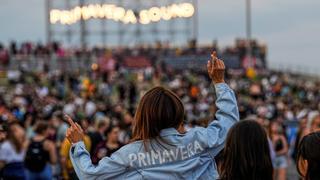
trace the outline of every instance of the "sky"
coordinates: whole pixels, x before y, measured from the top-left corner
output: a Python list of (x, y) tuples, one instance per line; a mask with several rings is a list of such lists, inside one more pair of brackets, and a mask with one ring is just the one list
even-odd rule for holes
[[(252, 36), (262, 42), (266, 43), (268, 47), (268, 58), (269, 66), (274, 68), (291, 69), (308, 73), (316, 73), (320, 75), (320, 60), (319, 56), (320, 48), (320, 0), (252, 0)], [(235, 38), (240, 37), (245, 37), (245, 0), (198, 0), (199, 4), (199, 42), (203, 44), (212, 42), (212, 40), (217, 39), (219, 44), (223, 46), (233, 44)], [(44, 0), (0, 0), (0, 42), (8, 43), (11, 39), (19, 42), (27, 40), (45, 42), (45, 31)]]

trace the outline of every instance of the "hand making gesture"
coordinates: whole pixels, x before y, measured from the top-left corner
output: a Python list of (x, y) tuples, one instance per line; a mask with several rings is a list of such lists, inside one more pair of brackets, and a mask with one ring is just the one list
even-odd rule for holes
[(79, 124), (74, 122), (71, 117), (65, 114), (65, 117), (70, 125), (70, 126), (67, 130), (66, 134), (66, 138), (68, 139), (71, 144), (76, 143), (83, 140), (84, 134), (83, 130), (82, 129)]
[(218, 83), (222, 83), (226, 82), (224, 80), (225, 66), (223, 61), (217, 58), (217, 56), (216, 51), (213, 51), (211, 55), (211, 60), (209, 60), (207, 64), (207, 68), (209, 76), (212, 80), (214, 84)]

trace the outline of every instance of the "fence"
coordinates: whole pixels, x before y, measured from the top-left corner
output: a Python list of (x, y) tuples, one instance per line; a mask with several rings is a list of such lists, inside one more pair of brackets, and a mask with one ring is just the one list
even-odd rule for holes
[(29, 71), (40, 71), (51, 70), (49, 71), (56, 70), (66, 71), (83, 70), (88, 70), (90, 69), (92, 64), (97, 62), (97, 58), (95, 57), (79, 57), (81, 58), (73, 57), (66, 58), (52, 57), (41, 57), (29, 56), (27, 57), (12, 57), (10, 60), (8, 65), (3, 67), (2, 66), (3, 70), (12, 70), (23, 69)]
[[(10, 60), (8, 66), (4, 66), (2, 70), (12, 70), (23, 69), (27, 71), (62, 70), (60, 71), (89, 70), (92, 64), (98, 62), (98, 58), (94, 56), (88, 57), (74, 57), (76, 56), (65, 58), (60, 58), (56, 56), (49, 57), (47, 56), (40, 57), (32, 56), (18, 57), (20, 56), (13, 56)], [(205, 69), (208, 60), (211, 57), (207, 55), (185, 55), (183, 56), (162, 56), (158, 57), (159, 60), (163, 60), (166, 64), (173, 68), (178, 69), (195, 69), (200, 70)], [(230, 68), (236, 69), (241, 67), (240, 59), (236, 56), (230, 55), (225, 55), (221, 58), (224, 59), (226, 66)], [(136, 58), (130, 58), (126, 57), (132, 61), (135, 61)], [(148, 61), (150, 59), (146, 58)]]

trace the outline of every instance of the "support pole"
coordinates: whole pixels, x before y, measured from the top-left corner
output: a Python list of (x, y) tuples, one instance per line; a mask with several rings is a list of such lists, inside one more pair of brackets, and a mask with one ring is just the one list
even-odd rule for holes
[(46, 22), (46, 43), (49, 44), (52, 42), (52, 32), (50, 20), (50, 16), (51, 4), (51, 0), (46, 0), (45, 2), (45, 6)]
[(253, 67), (252, 56), (251, 38), (251, 32), (252, 34), (251, 30), (252, 26), (251, 28), (251, 0), (246, 0), (246, 31), (247, 45), (247, 49), (246, 51), (247, 57), (249, 60), (249, 67)]
[(197, 40), (198, 36), (198, 24), (199, 26), (198, 21), (198, 0), (193, 0), (193, 3), (195, 11), (194, 13), (193, 20), (193, 39)]
[[(81, 48), (84, 49), (86, 48), (86, 34), (87, 36), (86, 27), (86, 23), (84, 19), (82, 18), (84, 17), (81, 17), (80, 24), (80, 38)], [(80, 7), (83, 7), (85, 3), (85, 0), (80, 0)]]

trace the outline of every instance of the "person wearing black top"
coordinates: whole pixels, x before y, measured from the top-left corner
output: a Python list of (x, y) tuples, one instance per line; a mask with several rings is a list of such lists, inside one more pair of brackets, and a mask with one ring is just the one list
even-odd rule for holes
[(90, 155), (93, 155), (96, 148), (98, 144), (105, 140), (105, 133), (109, 126), (109, 122), (106, 120), (101, 120), (97, 123), (96, 130), (93, 132), (89, 132), (88, 135), (91, 141), (91, 146)]
[(275, 121), (270, 123), (269, 131), (269, 135), (272, 142), (272, 144), (276, 154), (276, 156), (274, 159), (273, 166), (274, 164), (275, 171), (274, 176), (275, 174), (275, 179), (282, 180), (286, 180), (286, 173), (288, 165), (288, 144), (285, 136), (284, 136), (282, 128), (278, 122)]
[(118, 141), (119, 133), (120, 130), (118, 126), (111, 126), (111, 128), (110, 126), (106, 132), (107, 138), (107, 139), (99, 144), (96, 148), (94, 153), (92, 157), (92, 162), (93, 164), (97, 164), (103, 157), (110, 157), (112, 154), (123, 146), (123, 144)]
[(320, 178), (320, 129), (317, 131), (309, 134), (303, 137), (300, 143), (299, 144), (297, 156), (297, 169), (300, 175), (306, 180), (319, 180)]
[(27, 179), (39, 179), (48, 180), (52, 179), (52, 172), (50, 164), (56, 164), (57, 162), (57, 157), (55, 144), (51, 141), (47, 139), (47, 138), (49, 134), (49, 127), (48, 123), (43, 121), (39, 121), (36, 125), (35, 130), (36, 135), (32, 138), (27, 150), (25, 159), (25, 163)]

